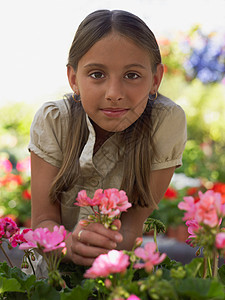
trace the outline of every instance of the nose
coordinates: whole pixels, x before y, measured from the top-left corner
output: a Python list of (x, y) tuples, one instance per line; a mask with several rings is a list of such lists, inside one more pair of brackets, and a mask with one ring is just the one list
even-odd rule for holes
[(106, 90), (105, 95), (106, 100), (113, 101), (115, 101), (122, 100), (124, 96), (123, 95), (123, 88), (122, 83), (120, 79), (112, 78), (108, 80), (107, 86)]

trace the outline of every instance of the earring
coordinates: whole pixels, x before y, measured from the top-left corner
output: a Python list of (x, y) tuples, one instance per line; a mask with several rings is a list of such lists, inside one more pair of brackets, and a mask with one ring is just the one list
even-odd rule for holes
[(153, 101), (155, 101), (156, 100), (158, 96), (158, 92), (156, 90), (155, 94), (149, 94), (149, 99)]
[(72, 99), (76, 102), (81, 102), (80, 95), (77, 95), (75, 91), (73, 95), (72, 93)]

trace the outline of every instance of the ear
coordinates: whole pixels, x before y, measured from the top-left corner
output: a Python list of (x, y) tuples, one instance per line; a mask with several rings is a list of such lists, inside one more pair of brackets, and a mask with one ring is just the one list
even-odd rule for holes
[(153, 80), (152, 87), (150, 92), (151, 94), (155, 94), (157, 92), (161, 82), (163, 75), (164, 71), (164, 67), (161, 63), (157, 65), (157, 69), (155, 73), (153, 75)]
[(77, 80), (76, 73), (73, 68), (72, 66), (68, 65), (67, 68), (67, 75), (69, 83), (71, 88), (74, 92), (75, 93), (78, 95), (79, 94), (79, 90), (77, 84)]

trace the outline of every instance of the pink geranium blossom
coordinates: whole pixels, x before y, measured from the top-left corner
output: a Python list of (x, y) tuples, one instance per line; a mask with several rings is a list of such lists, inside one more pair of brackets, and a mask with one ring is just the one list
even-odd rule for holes
[(142, 300), (140, 298), (133, 294), (129, 296), (130, 297), (126, 299), (128, 300)]
[(196, 237), (196, 235), (201, 227), (196, 220), (192, 219), (194, 220), (188, 220), (186, 223), (186, 224), (188, 227), (188, 233), (190, 234), (187, 239), (186, 242), (186, 243), (192, 247), (194, 247), (194, 241)]
[(204, 193), (200, 192), (199, 193), (200, 200), (196, 205), (195, 219), (196, 219), (198, 223), (203, 223), (211, 227), (214, 227), (219, 224), (220, 220), (220, 215), (222, 211), (221, 202), (221, 194), (215, 192), (211, 190), (209, 190)]
[(166, 255), (165, 253), (161, 254), (161, 256), (159, 252), (156, 252), (156, 244), (153, 242), (149, 242), (145, 244), (144, 248), (140, 247), (134, 250), (135, 255), (143, 260), (143, 262), (137, 263), (134, 266), (134, 268), (146, 268), (144, 269), (148, 272), (151, 272), (154, 266), (159, 264), (165, 259)]
[[(96, 190), (93, 199), (87, 196), (86, 190), (82, 190), (78, 193), (77, 200), (74, 204), (82, 207), (85, 206), (90, 206), (94, 213), (94, 217), (89, 215), (88, 219), (88, 223), (98, 222), (103, 224), (107, 228), (111, 227), (113, 229), (112, 224), (114, 219), (119, 217), (121, 213), (127, 211), (127, 209), (131, 207), (131, 203), (129, 203), (128, 198), (124, 190), (119, 191), (118, 189), (113, 188), (104, 190), (100, 189)], [(85, 222), (85, 226), (87, 225)]]
[(113, 189), (109, 189), (105, 190), (104, 195), (105, 193), (106, 198), (110, 199), (108, 200), (115, 203), (114, 206), (115, 204), (116, 210), (117, 208), (120, 212), (125, 211), (129, 208), (131, 207), (131, 205), (128, 201), (128, 198), (125, 192), (126, 191), (121, 190), (119, 191), (118, 189), (112, 188)]
[(16, 223), (10, 218), (9, 217), (5, 217), (0, 219), (0, 239), (3, 238), (9, 239), (12, 236), (19, 230)]
[(81, 190), (78, 194), (77, 199), (76, 197), (77, 202), (73, 203), (76, 205), (82, 207), (86, 206), (90, 206), (91, 204), (91, 198), (88, 197), (85, 190)]
[(216, 248), (219, 249), (224, 249), (225, 251), (225, 232), (221, 232), (217, 234), (216, 237)]
[(112, 250), (107, 253), (109, 254), (102, 254), (97, 257), (94, 262), (91, 268), (87, 270), (85, 274), (84, 273), (84, 277), (89, 278), (106, 277), (111, 274), (116, 273), (122, 273), (126, 272), (126, 270), (129, 264), (129, 257), (128, 255), (123, 253), (123, 251)]
[(26, 228), (24, 229), (23, 230), (20, 234), (20, 231), (19, 231), (12, 236), (9, 240), (9, 241), (11, 245), (11, 246), (15, 248), (16, 247), (22, 243), (26, 243), (28, 241), (24, 238), (24, 234), (28, 233), (26, 232), (33, 230), (31, 229)]
[(22, 250), (26, 250), (32, 248), (39, 248), (43, 249), (44, 252), (47, 252), (55, 250), (59, 248), (64, 248), (65, 244), (64, 240), (66, 239), (66, 231), (64, 227), (65, 226), (54, 226), (53, 232), (49, 231), (49, 229), (47, 228), (38, 228), (33, 231), (30, 231), (25, 234), (24, 235), (25, 240), (28, 242), (22, 244), (18, 247)]
[(192, 196), (188, 196), (183, 198), (185, 200), (178, 204), (178, 208), (181, 210), (185, 210), (186, 212), (185, 214), (184, 212), (184, 216), (183, 220), (193, 219), (195, 216), (196, 209), (195, 200)]

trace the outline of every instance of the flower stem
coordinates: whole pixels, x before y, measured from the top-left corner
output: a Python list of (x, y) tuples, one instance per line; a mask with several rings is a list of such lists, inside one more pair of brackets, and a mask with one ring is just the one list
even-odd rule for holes
[(156, 250), (158, 253), (158, 249), (157, 238), (157, 226), (154, 225), (154, 241), (156, 245)]
[(205, 254), (203, 261), (203, 278), (206, 278), (207, 272), (207, 257)]
[(212, 275), (213, 277), (217, 277), (218, 269), (218, 261), (219, 257), (216, 249), (214, 249), (213, 254), (213, 271)]
[(208, 266), (208, 270), (209, 270), (210, 277), (212, 277), (212, 270), (211, 265), (211, 261), (209, 257), (207, 257)]
[(2, 244), (0, 244), (0, 247), (3, 253), (8, 261), (8, 262), (10, 266), (10, 267), (14, 268), (13, 267), (12, 263), (7, 254), (2, 246)]
[(29, 255), (27, 257), (32, 269), (34, 275), (35, 275), (35, 271), (32, 263)]

